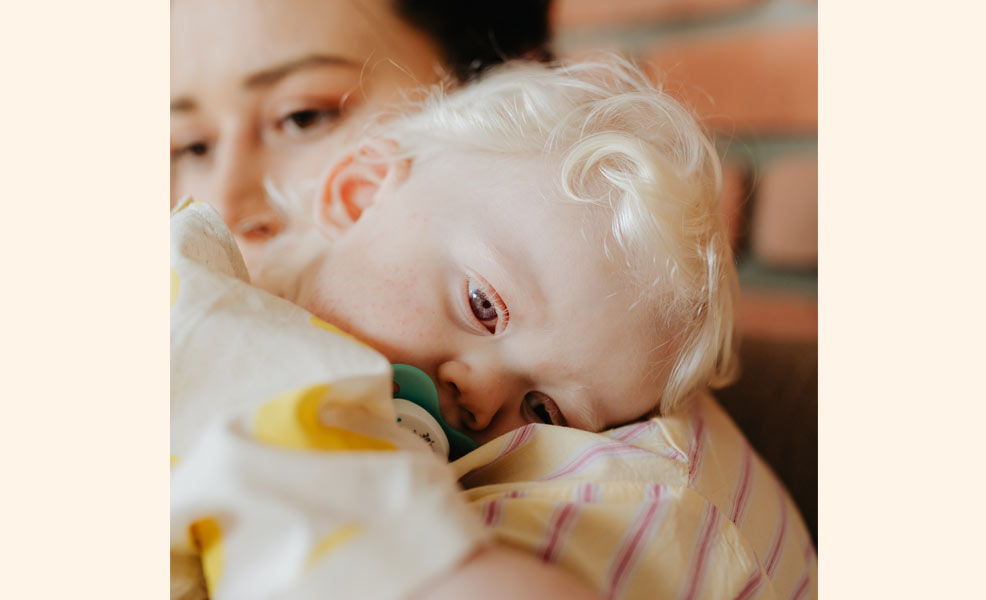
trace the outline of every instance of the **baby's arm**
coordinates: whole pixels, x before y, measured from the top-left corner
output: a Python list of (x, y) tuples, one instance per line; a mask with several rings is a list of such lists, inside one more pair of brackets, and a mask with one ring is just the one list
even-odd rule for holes
[(410, 595), (407, 600), (460, 600), (465, 597), (474, 600), (499, 600), (503, 598), (539, 600), (555, 598), (577, 600), (589, 600), (597, 597), (586, 586), (559, 568), (550, 566), (531, 556), (511, 549), (496, 545), (485, 547), (473, 554), (450, 573), (429, 582)]

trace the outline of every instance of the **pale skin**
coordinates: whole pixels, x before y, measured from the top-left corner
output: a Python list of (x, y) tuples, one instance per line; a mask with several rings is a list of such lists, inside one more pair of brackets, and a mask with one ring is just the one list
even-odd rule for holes
[(283, 188), (318, 179), (327, 163), (358, 127), (361, 117), (399, 100), (408, 89), (437, 82), (444, 73), (436, 43), (392, 14), (387, 0), (208, 0), (172, 0), (171, 5), (171, 203), (189, 194), (215, 207), (234, 234), (255, 285), (267, 288), (269, 242), (293, 227), (266, 197), (264, 178)]
[(296, 303), (365, 340), (395, 363), (411, 364), (433, 377), (444, 418), (481, 444), (534, 421), (595, 431), (635, 419), (652, 410), (667, 375), (659, 367), (671, 347), (661, 341), (669, 336), (644, 307), (631, 308), (637, 298), (622, 265), (605, 256), (602, 243), (609, 235), (610, 216), (606, 210), (563, 200), (555, 173), (541, 158), (487, 157), (475, 151), (451, 151), (436, 159), (415, 162), (399, 157), (395, 144), (373, 140), (340, 159), (325, 182), (316, 218), (327, 239), (324, 255), (300, 287)]
[[(265, 288), (267, 270), (277, 267), (268, 261), (268, 242), (293, 228), (269, 200), (263, 188), (265, 178), (282, 187), (317, 179), (359, 128), (360, 118), (400, 99), (405, 90), (438, 81), (445, 74), (436, 43), (395, 16), (386, 0), (208, 0), (171, 0), (171, 28), (171, 198), (173, 202), (189, 194), (215, 207), (233, 232), (255, 284)], [(560, 570), (546, 566), (529, 555), (494, 546), (480, 549), (460, 566), (417, 591), (415, 598), (476, 597), (553, 598), (588, 598), (593, 596), (582, 584)], [(491, 426), (498, 432), (521, 420), (504, 412)], [(485, 413), (477, 407), (470, 422), (478, 427)], [(454, 422), (466, 427), (467, 412), (459, 412)], [(442, 410), (455, 409), (446, 393)], [(341, 313), (337, 320), (348, 323)]]

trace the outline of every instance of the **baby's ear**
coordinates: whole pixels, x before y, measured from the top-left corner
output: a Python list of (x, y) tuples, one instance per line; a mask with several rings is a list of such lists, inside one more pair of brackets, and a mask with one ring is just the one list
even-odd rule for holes
[(410, 160), (398, 157), (398, 145), (391, 140), (372, 139), (364, 141), (357, 149), (343, 154), (331, 167), (319, 190), (315, 207), (315, 221), (320, 230), (329, 237), (334, 237), (346, 230), (362, 216), (363, 212), (378, 201), (381, 196), (391, 191), (405, 181), (410, 171)]

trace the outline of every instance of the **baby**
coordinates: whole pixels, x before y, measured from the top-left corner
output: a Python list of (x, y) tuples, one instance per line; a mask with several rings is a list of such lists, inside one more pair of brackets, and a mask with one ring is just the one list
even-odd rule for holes
[(383, 122), (363, 144), (334, 163), (323, 181), (312, 215), (323, 240), (288, 299), (372, 345), (394, 363), (412, 364), (433, 378), (445, 419), (481, 444), (531, 421), (596, 431), (642, 417), (655, 409), (668, 414), (696, 389), (727, 382), (734, 368), (731, 338), (736, 276), (719, 206), (720, 167), (715, 150), (689, 115), (669, 97), (651, 88), (643, 75), (624, 63), (575, 65), (554, 71), (537, 65), (508, 68), (453, 96), (435, 95), (420, 112)]
[[(550, 68), (538, 65), (509, 66), (450, 96), (437, 92), (416, 112), (389, 118), (368, 130), (365, 140), (331, 164), (311, 205), (289, 205), (295, 219), (311, 219), (310, 233), (280, 244), (286, 266), (278, 293), (304, 311), (246, 285), (242, 262), (220, 220), (200, 211), (200, 221), (182, 220), (201, 235), (178, 237), (187, 262), (223, 272), (238, 292), (209, 295), (208, 311), (190, 319), (174, 317), (186, 276), (172, 275), (172, 451), (179, 456), (172, 477), (172, 543), (190, 530), (199, 550), (211, 546), (213, 596), (222, 570), (250, 579), (261, 566), (279, 569), (266, 592), (251, 582), (224, 588), (226, 597), (262, 597), (284, 583), (321, 574), (339, 590), (340, 578), (370, 560), (372, 544), (336, 562), (343, 567), (310, 569), (331, 548), (368, 529), (372, 511), (389, 511), (389, 524), (402, 513), (390, 499), (368, 498), (371, 481), (393, 481), (404, 460), (368, 458), (362, 453), (319, 454), (317, 463), (283, 450), (396, 450), (414, 446), (382, 425), (320, 428), (318, 402), (334, 396), (337, 405), (369, 407), (370, 417), (388, 419), (387, 362), (412, 365), (432, 379), (443, 420), (481, 445), (532, 422), (598, 431), (654, 413), (669, 414), (700, 390), (727, 382), (733, 374), (732, 321), (737, 278), (719, 207), (720, 167), (715, 150), (688, 113), (629, 64), (615, 61)], [(459, 560), (484, 537), (451, 497), (433, 491), (455, 487), (425, 459), (409, 473), (424, 472), (428, 486), (402, 488), (413, 518), (448, 536), (446, 557), (419, 567), (412, 583)], [(242, 334), (245, 315), (269, 315), (275, 309), (305, 315), (337, 339), (351, 336), (362, 342), (322, 356), (326, 342), (293, 346), (289, 353), (251, 345)], [(209, 351), (191, 349), (204, 338), (216, 343), (201, 327), (219, 321), (237, 323), (237, 340), (224, 340)], [(312, 386), (314, 377), (297, 365), (307, 361), (340, 369), (330, 385)], [(252, 399), (283, 387), (284, 370), (293, 370), (299, 388), (268, 401)], [(201, 429), (219, 415), (249, 406), (250, 418), (228, 420), (209, 433)], [(287, 335), (293, 314), (266, 325), (270, 338)], [(224, 526), (266, 522), (234, 539), (223, 536)], [(277, 546), (269, 536), (296, 539), (315, 529), (317, 539)], [(392, 558), (400, 556), (401, 540), (382, 541)], [(363, 496), (340, 493), (348, 480), (357, 481)], [(383, 586), (370, 595), (388, 596), (397, 588)], [(255, 362), (242, 378), (230, 371)], [(309, 511), (304, 519), (285, 516), (291, 510)], [(355, 423), (336, 412), (334, 423)], [(310, 581), (293, 589), (320, 589)]]

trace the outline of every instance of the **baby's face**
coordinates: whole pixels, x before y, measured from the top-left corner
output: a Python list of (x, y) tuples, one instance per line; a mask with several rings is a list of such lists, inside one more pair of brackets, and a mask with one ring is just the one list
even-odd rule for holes
[(561, 201), (545, 165), (535, 160), (497, 159), (462, 153), (414, 164), (397, 185), (381, 187), (370, 207), (340, 235), (298, 300), (307, 309), (368, 342), (395, 363), (411, 364), (433, 377), (445, 420), (481, 443), (529, 423), (540, 421), (595, 431), (641, 417), (656, 405), (667, 374), (668, 335), (643, 307), (630, 309), (635, 299), (622, 269), (607, 259), (602, 249), (610, 218), (603, 210)]

